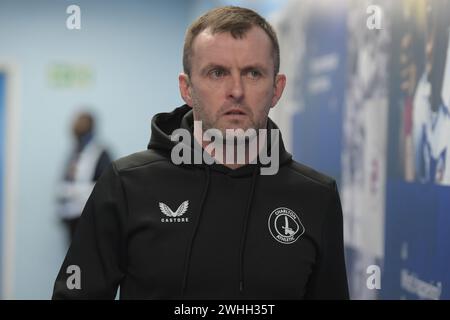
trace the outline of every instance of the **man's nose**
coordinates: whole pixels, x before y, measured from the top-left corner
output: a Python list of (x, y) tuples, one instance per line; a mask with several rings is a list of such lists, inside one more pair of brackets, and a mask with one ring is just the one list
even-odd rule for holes
[(240, 99), (241, 101), (244, 96), (244, 87), (243, 83), (242, 78), (240, 75), (236, 75), (231, 77), (230, 82), (231, 80), (230, 87), (228, 97), (239, 101)]

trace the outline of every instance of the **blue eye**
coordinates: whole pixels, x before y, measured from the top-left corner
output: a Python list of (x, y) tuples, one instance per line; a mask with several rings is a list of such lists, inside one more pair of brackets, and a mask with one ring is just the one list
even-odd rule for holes
[(223, 77), (225, 74), (225, 70), (219, 69), (215, 69), (211, 71), (209, 72), (211, 73), (209, 73), (211, 77), (216, 79), (219, 78)]
[(258, 79), (261, 75), (261, 73), (257, 70), (252, 70), (248, 73), (250, 77), (250, 78), (254, 79)]

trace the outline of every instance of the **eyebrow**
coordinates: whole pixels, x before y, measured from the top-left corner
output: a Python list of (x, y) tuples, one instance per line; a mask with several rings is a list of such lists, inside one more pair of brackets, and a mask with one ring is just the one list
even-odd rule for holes
[(266, 67), (260, 64), (253, 64), (255, 65), (250, 65), (243, 68), (243, 71), (247, 72), (255, 69), (261, 71), (262, 74), (266, 74), (268, 73)]
[(211, 70), (216, 69), (220, 69), (227, 70), (229, 69), (224, 66), (219, 64), (212, 63), (210, 63), (201, 69), (201, 74), (205, 74)]

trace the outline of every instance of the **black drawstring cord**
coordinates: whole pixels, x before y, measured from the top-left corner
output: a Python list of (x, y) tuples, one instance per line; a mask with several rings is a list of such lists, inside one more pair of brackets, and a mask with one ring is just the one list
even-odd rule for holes
[(247, 230), (248, 222), (250, 214), (254, 193), (256, 182), (257, 173), (260, 168), (256, 168), (253, 172), (250, 193), (248, 199), (246, 212), (244, 222), (241, 238), (241, 242), (239, 252), (239, 290), (242, 295), (244, 288), (244, 277), (243, 273), (244, 256), (244, 252), (247, 236)]
[(188, 249), (185, 259), (184, 267), (184, 271), (182, 287), (182, 298), (183, 296), (184, 298), (187, 285), (187, 280), (189, 272), (190, 265), (191, 255), (193, 244), (195, 240), (203, 211), (203, 209), (207, 194), (209, 188), (210, 178), (210, 171), (209, 167), (206, 167), (206, 182), (204, 190), (202, 196), (200, 204), (200, 209), (198, 217), (193, 231)]

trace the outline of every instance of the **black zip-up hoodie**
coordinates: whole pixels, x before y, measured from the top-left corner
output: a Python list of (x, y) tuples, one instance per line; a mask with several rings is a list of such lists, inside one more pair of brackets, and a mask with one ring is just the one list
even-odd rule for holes
[[(113, 162), (98, 181), (84, 209), (74, 238), (55, 282), (53, 299), (113, 299), (120, 285), (120, 299), (349, 299), (344, 258), (342, 212), (336, 184), (334, 180), (292, 160), (291, 156), (284, 148), (282, 140), (269, 148), (279, 148), (280, 168), (276, 175), (260, 175), (260, 164), (249, 164), (234, 170), (219, 164), (191, 164), (175, 165), (170, 158), (171, 151), (175, 143), (169, 137), (176, 128), (186, 128), (192, 132), (193, 123), (192, 110), (186, 104), (169, 113), (159, 113), (152, 119), (152, 136), (146, 151), (136, 153)], [(276, 125), (269, 119), (268, 129), (277, 129)]]

